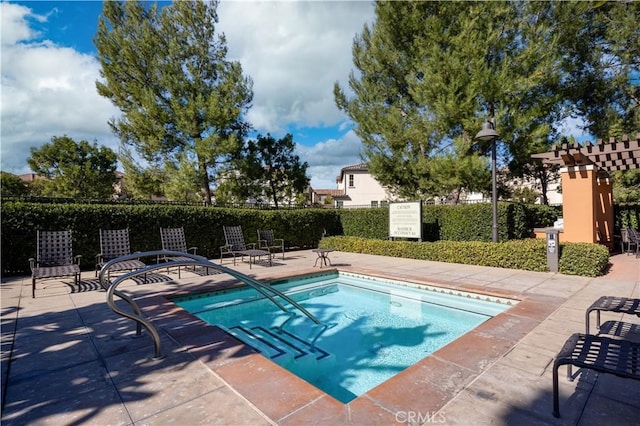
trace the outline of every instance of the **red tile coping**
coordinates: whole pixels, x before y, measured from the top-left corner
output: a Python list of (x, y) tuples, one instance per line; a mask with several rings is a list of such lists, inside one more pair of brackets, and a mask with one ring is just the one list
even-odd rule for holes
[[(164, 297), (176, 293), (167, 293), (163, 295), (143, 296), (136, 300), (149, 318), (207, 366), (231, 387), (277, 424), (387, 424), (405, 421), (403, 416), (410, 412), (425, 415), (436, 412), (480, 374), (512, 349), (514, 345), (560, 306), (562, 299), (545, 296), (527, 295), (514, 307), (494, 317), (442, 348), (411, 366), (347, 404), (343, 404), (282, 367), (264, 357), (217, 327), (209, 325), (178, 307)], [(482, 293), (502, 297), (515, 298), (513, 294), (482, 291)], [(416, 284), (437, 285), (430, 281), (402, 278)], [(397, 277), (367, 271), (367, 274), (392, 279)], [(292, 277), (281, 275), (262, 280), (269, 281)], [(466, 291), (463, 284), (456, 287), (448, 283), (448, 288)], [(349, 267), (349, 272), (360, 273), (364, 271)], [(221, 289), (218, 283), (214, 289)]]

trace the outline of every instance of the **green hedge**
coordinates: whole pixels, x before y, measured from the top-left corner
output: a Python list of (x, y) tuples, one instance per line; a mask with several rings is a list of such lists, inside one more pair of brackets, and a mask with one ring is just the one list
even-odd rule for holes
[[(317, 247), (323, 235), (360, 237), (370, 240), (388, 240), (388, 208), (334, 210), (326, 209), (268, 210), (162, 205), (129, 205), (51, 204), (4, 201), (0, 207), (2, 238), (2, 274), (7, 275), (29, 273), (28, 258), (36, 255), (36, 230), (59, 230), (70, 229), (74, 231), (74, 253), (83, 256), (83, 269), (93, 269), (95, 256), (99, 251), (98, 229), (130, 228), (131, 247), (135, 252), (160, 249), (159, 227), (184, 227), (188, 245), (198, 247), (198, 253), (209, 258), (219, 257), (219, 247), (224, 244), (222, 225), (242, 225), (246, 242), (256, 242), (256, 229), (274, 229), (277, 236), (283, 238), (287, 247)], [(460, 263), (469, 263), (463, 258), (482, 259), (484, 265), (535, 270), (546, 270), (546, 257), (540, 261), (537, 255), (546, 256), (543, 244), (541, 250), (535, 245), (543, 242), (513, 242), (520, 245), (518, 257), (509, 256), (511, 241), (528, 237), (534, 227), (550, 226), (559, 214), (552, 207), (500, 202), (498, 206), (498, 219), (500, 246), (491, 244), (492, 250), (480, 241), (491, 241), (491, 204), (424, 206), (423, 211), (424, 239), (428, 241), (446, 240), (431, 245), (417, 246), (411, 242), (396, 242), (388, 246), (375, 245), (376, 250), (390, 250), (390, 256), (397, 252), (402, 256)], [(572, 274), (591, 269), (587, 276), (600, 274), (606, 261), (600, 250), (589, 245), (583, 246), (562, 243), (561, 272)], [(617, 207), (616, 224), (622, 223), (637, 227), (640, 210), (638, 205)], [(454, 245), (455, 241), (470, 241), (462, 246)], [(368, 241), (357, 243), (368, 245), (375, 243)]]
[(13, 202), (3, 202), (0, 209), (2, 233), (2, 245), (1, 258), (3, 275), (29, 274), (28, 258), (36, 256), (36, 230), (73, 230), (74, 254), (82, 255), (82, 269), (92, 269), (95, 264), (95, 256), (99, 251), (99, 229), (114, 229), (129, 228), (132, 251), (147, 251), (161, 249), (159, 227), (184, 227), (188, 246), (198, 246), (198, 253), (209, 258), (220, 257), (219, 247), (225, 243), (222, 229), (223, 225), (242, 225), (246, 243), (257, 242), (257, 229), (274, 229), (276, 236), (284, 239), (286, 247), (316, 247), (324, 233), (331, 235), (342, 234), (342, 229), (338, 214), (333, 210), (322, 209), (282, 210), (230, 209), (195, 206), (119, 205), (52, 204)]
[[(545, 241), (541, 239), (514, 240), (497, 243), (474, 241), (469, 242), (453, 241), (421, 242), (397, 241), (386, 241), (353, 237), (326, 237), (321, 240), (320, 247), (340, 251), (434, 261), (536, 271), (548, 271)], [(598, 244), (575, 243), (560, 243), (559, 272), (571, 275), (594, 276), (602, 275), (608, 263), (609, 255), (607, 248)]]
[(614, 204), (614, 227), (616, 230), (620, 230), (626, 227), (631, 227), (635, 229), (640, 229), (640, 203), (627, 203), (623, 204)]
[[(423, 240), (430, 241), (448, 240), (453, 241), (492, 241), (492, 205), (484, 203), (466, 205), (436, 205), (423, 207)], [(500, 241), (526, 238), (530, 236), (534, 228), (551, 226), (558, 216), (557, 210), (552, 207), (501, 202), (498, 205), (498, 235)], [(389, 210), (385, 208), (376, 209), (347, 209), (339, 210), (340, 218), (345, 235), (365, 238), (388, 239), (389, 217)]]

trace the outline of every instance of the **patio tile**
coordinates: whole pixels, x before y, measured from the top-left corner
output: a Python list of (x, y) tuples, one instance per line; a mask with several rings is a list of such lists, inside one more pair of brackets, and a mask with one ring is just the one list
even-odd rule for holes
[[(552, 386), (551, 373), (540, 376), (499, 364), (482, 375), (463, 392), (478, 400), (504, 404), (515, 409), (532, 413), (543, 420), (551, 423), (555, 422), (552, 413)], [(578, 387), (578, 381), (572, 382), (560, 379), (559, 383), (560, 397), (560, 410), (565, 420), (577, 417), (588, 396), (588, 390)]]
[(461, 366), (478, 373), (488, 368), (499, 359), (513, 346), (514, 342), (492, 336), (473, 330), (465, 335), (463, 340), (457, 340), (436, 351), (433, 355), (439, 359)]
[(20, 407), (14, 411), (7, 407), (3, 410), (2, 425), (7, 426), (40, 425), (48, 426), (92, 424), (97, 425), (131, 425), (132, 421), (125, 409), (115, 389), (102, 388), (94, 392), (86, 392), (69, 399), (62, 399), (56, 398), (42, 402), (34, 406)]
[(54, 400), (74, 398), (83, 393), (97, 391), (103, 388), (113, 388), (113, 385), (101, 361), (90, 361), (88, 362), (48, 371), (41, 371), (23, 374), (22, 378), (14, 379), (8, 385), (6, 403), (12, 412), (22, 408), (33, 407)]
[(198, 361), (190, 360), (186, 358), (171, 357), (166, 359), (163, 367), (152, 372), (146, 371), (135, 378), (133, 374), (129, 374), (130, 380), (118, 382), (116, 385), (127, 409), (134, 421), (141, 420), (204, 395), (225, 385), (211, 371), (201, 368), (202, 364)]
[(325, 394), (321, 391), (260, 355), (254, 354), (214, 369), (216, 373), (271, 419), (282, 419)]
[[(332, 425), (347, 424), (349, 421), (349, 407), (329, 396), (324, 396), (315, 400), (284, 418), (277, 420), (277, 424), (281, 426), (316, 425), (320, 426), (325, 425)], [(365, 418), (356, 422), (356, 424), (367, 424)]]
[(637, 405), (637, 392), (636, 395), (636, 404), (632, 405), (627, 404), (598, 395), (591, 395), (584, 408), (584, 411), (578, 424), (582, 426), (611, 425), (637, 425), (639, 422), (639, 413)]
[(372, 400), (378, 405), (393, 413), (404, 412), (433, 412), (438, 410), (450, 399), (472, 381), (476, 377), (476, 373), (464, 367), (445, 361), (434, 356), (430, 356), (404, 370), (395, 376), (393, 380), (382, 383), (367, 393), (367, 397)]
[(599, 374), (595, 385), (593, 394), (629, 405), (637, 404), (640, 396), (640, 381), (626, 378), (622, 378), (607, 374)]
[(547, 369), (551, 367), (556, 356), (556, 352), (540, 348), (521, 342), (507, 353), (501, 361), (503, 365), (522, 370), (526, 372), (540, 376), (542, 376)]
[[(588, 278), (531, 272), (336, 252), (331, 257), (344, 270), (366, 272), (457, 289), (520, 298), (519, 304), (469, 334), (465, 345), (427, 357), (348, 404), (343, 404), (269, 361), (216, 327), (206, 326), (166, 300), (166, 296), (212, 290), (238, 281), (225, 274), (208, 276), (168, 274), (169, 279), (141, 285), (127, 279), (119, 288), (135, 299), (160, 333), (164, 358), (154, 360), (154, 343), (145, 329), (141, 337), (135, 337), (135, 323), (112, 312), (105, 303), (106, 292), (96, 289), (92, 270), (84, 273), (82, 290), (55, 280), (39, 283), (36, 300), (31, 298), (30, 277), (4, 279), (0, 289), (2, 305), (2, 380), (8, 383), (2, 424), (134, 424), (140, 425), (189, 424), (288, 424), (292, 425), (445, 424), (601, 424), (611, 419), (619, 424), (634, 424), (640, 404), (636, 397), (640, 382), (574, 369), (576, 381), (566, 381), (564, 366), (560, 372), (561, 419), (551, 417), (551, 380), (553, 359), (571, 333), (584, 330), (584, 309), (601, 295), (609, 294), (640, 298), (640, 274), (637, 280), (605, 277)], [(279, 267), (267, 268), (237, 264), (236, 269), (261, 280), (320, 272), (312, 267), (316, 255), (306, 250), (286, 253), (286, 259)], [(128, 305), (116, 297), (116, 304), (127, 311)], [(124, 401), (115, 391), (121, 389)]]
[(540, 321), (546, 318), (555, 311), (556, 311), (561, 304), (563, 299), (552, 297), (539, 296), (527, 296), (513, 307), (509, 309), (508, 314), (522, 316)]
[(105, 364), (113, 381), (117, 384), (121, 382), (130, 381), (139, 377), (152, 376), (157, 374), (162, 375), (165, 371), (170, 372), (174, 370), (179, 370), (182, 366), (194, 361), (193, 357), (183, 352), (174, 352), (178, 346), (172, 341), (165, 337), (161, 339), (163, 357), (158, 359), (153, 358), (155, 353), (153, 345), (147, 335), (145, 339), (149, 342), (149, 345), (138, 349), (134, 348), (128, 348), (125, 352), (104, 358)]
[(38, 374), (98, 359), (95, 349), (91, 343), (89, 336), (85, 334), (61, 333), (41, 333), (36, 335), (24, 336), (17, 340), (14, 345), (10, 369), (12, 377), (20, 377), (24, 375)]
[(490, 319), (479, 326), (473, 331), (476, 333), (496, 337), (515, 344), (517, 342), (534, 329), (538, 322), (537, 320), (511, 314), (508, 311)]
[(136, 425), (224, 425), (245, 425), (256, 426), (273, 424), (264, 417), (241, 397), (225, 387), (221, 387), (212, 391), (176, 406), (158, 412), (158, 413), (137, 421)]
[(392, 425), (400, 423), (396, 414), (382, 407), (376, 402), (366, 396), (363, 396), (355, 400), (349, 404), (349, 420), (344, 424), (353, 425), (364, 425), (379, 426)]
[(564, 423), (551, 418), (550, 414), (545, 418), (538, 417), (525, 408), (514, 407), (496, 400), (491, 393), (484, 393), (478, 394), (465, 390), (459, 394), (448, 404), (439, 411), (433, 416), (436, 420), (432, 422), (447, 425), (465, 426), (470, 425), (535, 425), (546, 426), (554, 424), (562, 425)]

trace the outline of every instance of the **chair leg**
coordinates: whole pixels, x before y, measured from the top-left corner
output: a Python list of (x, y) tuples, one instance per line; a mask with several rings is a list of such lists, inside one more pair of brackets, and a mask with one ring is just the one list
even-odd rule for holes
[(555, 418), (560, 418), (559, 407), (559, 390), (558, 375), (558, 371), (559, 365), (554, 365), (553, 370), (553, 411), (552, 413)]
[(32, 298), (35, 298), (36, 281), (36, 279), (35, 278), (36, 277), (32, 278)]

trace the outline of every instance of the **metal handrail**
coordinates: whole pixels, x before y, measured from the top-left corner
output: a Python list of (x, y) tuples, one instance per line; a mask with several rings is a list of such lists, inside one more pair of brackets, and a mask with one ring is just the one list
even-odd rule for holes
[[(323, 325), (319, 320), (301, 305), (280, 291), (249, 276), (222, 265), (216, 264), (201, 256), (189, 253), (163, 250), (154, 250), (156, 251), (140, 252), (116, 258), (104, 264), (99, 273), (99, 283), (107, 292), (107, 303), (111, 310), (120, 315), (133, 320), (137, 323), (137, 334), (141, 334), (141, 327), (145, 327), (149, 332), (154, 340), (155, 358), (161, 358), (161, 346), (159, 334), (151, 322), (142, 317), (142, 313), (137, 304), (128, 296), (119, 291), (117, 287), (121, 282), (139, 275), (146, 274), (153, 270), (176, 266), (201, 266), (214, 269), (228, 274), (250, 286), (256, 290), (285, 312), (290, 313), (288, 309), (274, 297), (278, 296), (288, 302), (316, 324)], [(150, 256), (157, 256), (159, 255), (179, 257), (183, 259), (151, 265), (119, 276), (109, 283), (106, 277), (106, 273), (111, 265), (118, 262)], [(113, 298), (114, 294), (127, 302), (131, 307), (135, 314), (121, 310), (116, 306)]]

